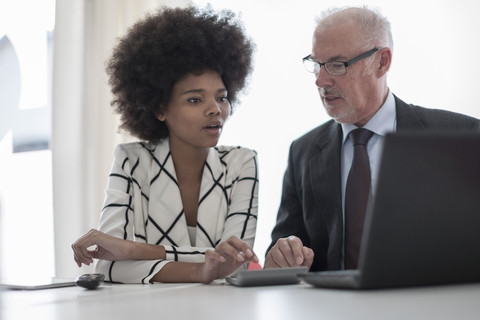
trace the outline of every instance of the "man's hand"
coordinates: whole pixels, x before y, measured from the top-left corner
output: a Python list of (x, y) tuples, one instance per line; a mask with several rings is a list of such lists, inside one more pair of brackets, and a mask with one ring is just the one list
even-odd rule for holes
[(314, 253), (312, 249), (305, 247), (300, 239), (295, 236), (289, 236), (291, 237), (278, 239), (276, 243), (267, 254), (264, 268), (270, 268), (293, 267), (305, 266), (309, 268), (313, 262)]

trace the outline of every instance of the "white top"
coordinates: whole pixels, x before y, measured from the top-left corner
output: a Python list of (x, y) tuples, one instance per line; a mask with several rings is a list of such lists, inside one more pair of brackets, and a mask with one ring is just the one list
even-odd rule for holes
[(196, 227), (194, 227), (188, 226), (188, 230), (190, 241), (192, 246), (195, 246), (196, 244)]
[(165, 246), (167, 256), (167, 260), (139, 260), (109, 261), (99, 260), (96, 267), (96, 272), (105, 274), (106, 280), (124, 283), (147, 283), (169, 261), (204, 262), (204, 252), (226, 240), (231, 236), (236, 236), (253, 246), (257, 220), (258, 200), (258, 177), (256, 152), (246, 148), (220, 146), (210, 149), (205, 165), (201, 182), (195, 241), (195, 246), (191, 243), (168, 141), (167, 139), (156, 146), (143, 143), (132, 143), (118, 145), (114, 153), (114, 161), (109, 179), (99, 230), (122, 239)]

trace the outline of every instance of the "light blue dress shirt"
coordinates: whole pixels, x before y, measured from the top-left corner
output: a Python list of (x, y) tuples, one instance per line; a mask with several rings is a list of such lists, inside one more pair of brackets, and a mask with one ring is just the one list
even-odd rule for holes
[[(377, 181), (378, 173), (385, 135), (396, 131), (396, 113), (395, 100), (393, 94), (389, 91), (386, 100), (382, 106), (363, 128), (366, 128), (374, 133), (367, 145), (367, 150), (369, 157), (371, 172), (371, 194), (373, 195)], [(350, 132), (358, 127), (352, 124), (341, 124), (343, 133), (343, 139), (341, 159), (341, 171), (342, 201), (342, 206), (343, 218), (345, 217), (344, 206), (346, 183), (353, 159), (353, 145), (349, 135)], [(343, 257), (342, 259), (342, 266), (343, 264)]]

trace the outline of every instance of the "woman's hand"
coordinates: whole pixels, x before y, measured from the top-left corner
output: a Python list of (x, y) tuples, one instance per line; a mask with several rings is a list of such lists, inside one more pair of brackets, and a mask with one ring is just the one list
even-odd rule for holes
[(133, 242), (117, 238), (94, 229), (92, 229), (87, 233), (78, 239), (72, 246), (74, 253), (74, 259), (80, 268), (82, 264), (89, 265), (93, 262), (93, 259), (102, 259), (111, 261), (129, 259), (129, 253), (133, 244)]
[(245, 242), (234, 236), (232, 236), (226, 241), (220, 244), (213, 250), (207, 250), (205, 253), (205, 261), (200, 269), (201, 275), (200, 273), (201, 282), (208, 283), (216, 279), (224, 278), (235, 271), (245, 263), (249, 261), (258, 262), (258, 258), (250, 247)]

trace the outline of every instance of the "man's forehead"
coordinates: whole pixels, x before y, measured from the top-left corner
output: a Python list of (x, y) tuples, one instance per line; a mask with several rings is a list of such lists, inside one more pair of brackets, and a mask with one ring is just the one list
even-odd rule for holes
[(330, 59), (345, 57), (348, 55), (350, 50), (357, 47), (361, 44), (360, 38), (350, 31), (345, 29), (340, 30), (338, 29), (318, 29), (314, 34), (312, 41), (312, 53), (314, 54), (315, 58)]

